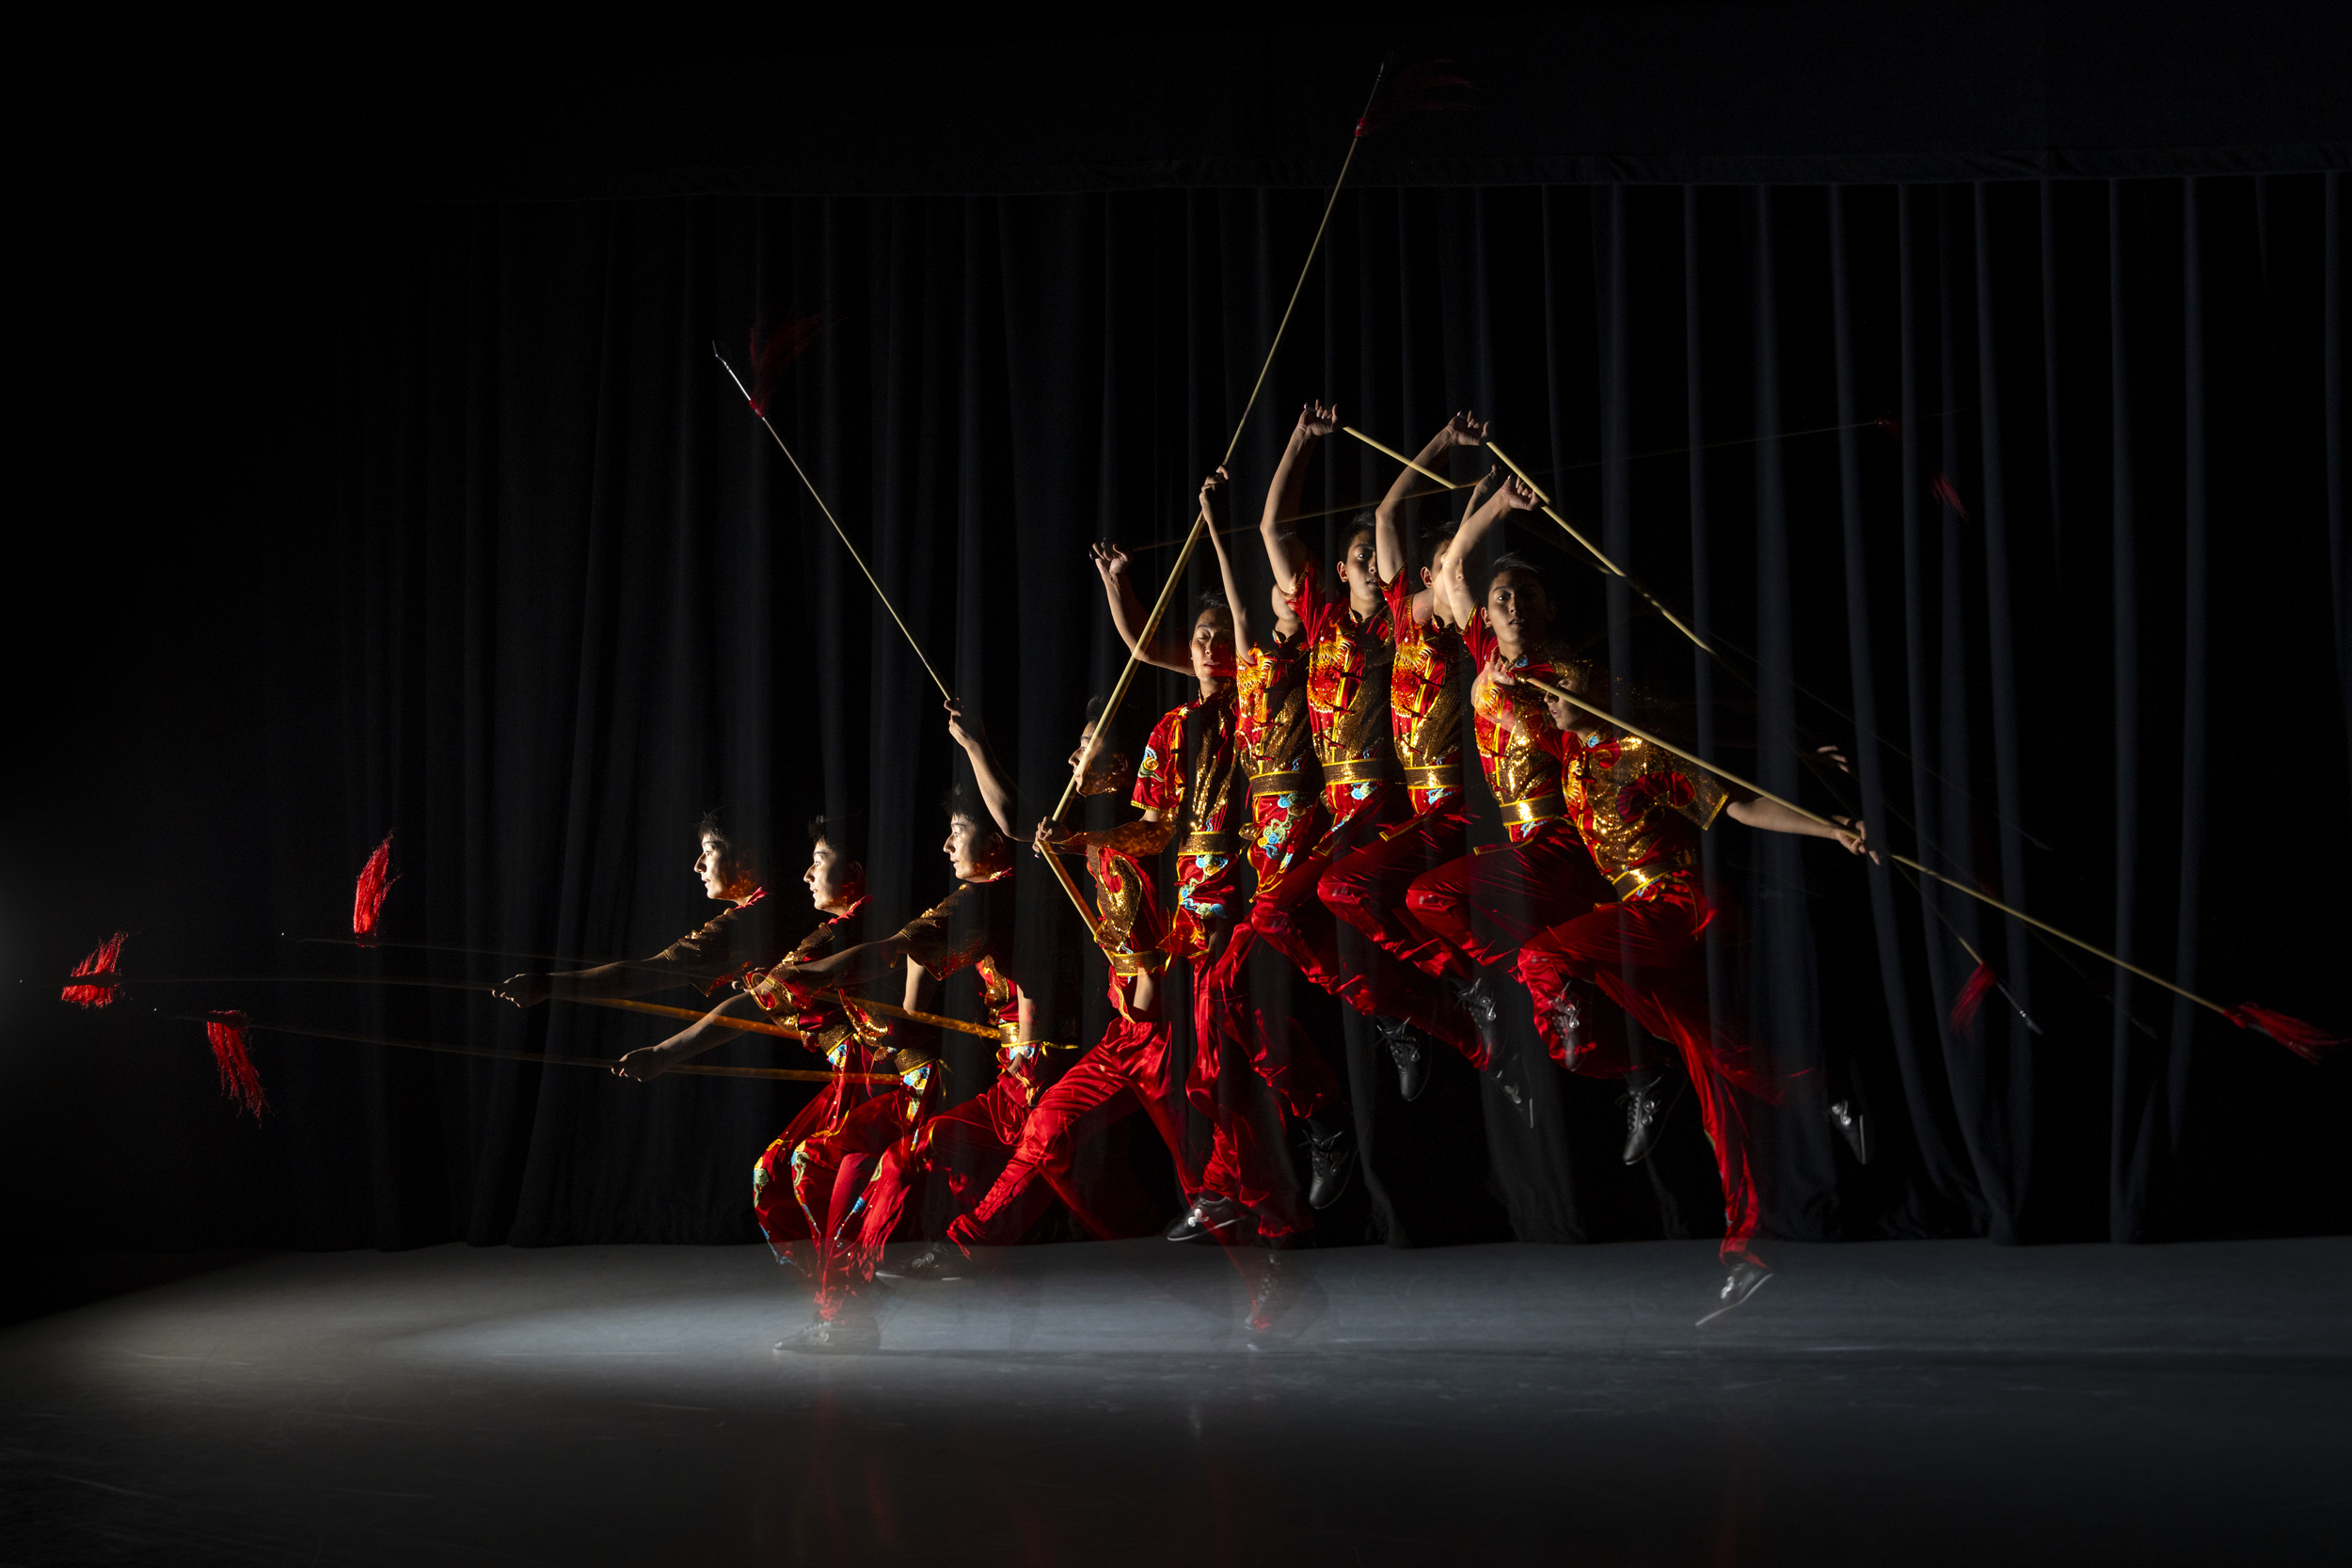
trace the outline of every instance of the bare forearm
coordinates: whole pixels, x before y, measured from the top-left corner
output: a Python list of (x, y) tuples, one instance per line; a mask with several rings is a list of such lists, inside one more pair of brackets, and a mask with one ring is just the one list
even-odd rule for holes
[(1315, 436), (1295, 429), (1269, 489), (1261, 523), (1262, 537), (1278, 581), (1287, 594), (1295, 591), (1301, 550), (1287, 530), (1288, 521), (1297, 514), (1306, 481), (1307, 462), (1318, 442)]
[(546, 990), (550, 999), (581, 999), (628, 997), (648, 993), (689, 982), (685, 974), (671, 972), (667, 967), (648, 964), (612, 963), (575, 972), (548, 974)]
[(974, 772), (976, 784), (991, 816), (1000, 832), (1009, 835), (1015, 832), (1012, 820), (1015, 798), (984, 736), (977, 736), (961, 743)]
[(1236, 572), (1230, 552), (1218, 527), (1220, 519), (1213, 514), (1203, 519), (1219, 567), (1220, 582), (1232, 622), (1233, 645), (1237, 657), (1248, 652), (1254, 644), (1251, 638), (1250, 620), (1238, 587)]
[(1822, 838), (1836, 838), (1839, 831), (1832, 825), (1793, 810), (1780, 802), (1759, 798), (1750, 800), (1730, 802), (1725, 809), (1727, 816), (1752, 829)]
[[(1401, 467), (1375, 511), (1375, 546), (1377, 568), (1383, 582), (1392, 581), (1405, 565), (1401, 528), (1402, 507), (1415, 495), (1424, 477), (1413, 467)], [(1435, 467), (1453, 444), (1447, 430), (1442, 430), (1426, 444), (1416, 460), (1418, 467), (1435, 471)]]
[(1124, 572), (1105, 579), (1105, 590), (1114, 626), (1129, 652), (1146, 663), (1184, 673), (1191, 673), (1191, 663), (1183, 645), (1170, 640), (1164, 627), (1154, 627), (1148, 645), (1140, 642), (1148, 614)]
[(808, 988), (839, 990), (861, 985), (888, 973), (906, 957), (905, 939), (896, 935), (882, 941), (862, 944), (791, 968), (788, 977)]
[(690, 1059), (739, 1034), (723, 1021), (732, 1020), (759, 1020), (765, 1011), (753, 997), (738, 994), (711, 1009), (702, 1018), (661, 1043), (658, 1049), (674, 1062)]

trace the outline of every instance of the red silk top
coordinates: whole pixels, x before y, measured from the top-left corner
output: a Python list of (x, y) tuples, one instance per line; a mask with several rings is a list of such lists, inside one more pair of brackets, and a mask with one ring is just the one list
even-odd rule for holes
[(973, 967), (982, 989), (983, 1006), (1003, 1037), (995, 1054), (999, 1070), (1019, 1079), (1032, 1101), (1045, 1085), (1043, 1045), (1021, 1043), (1018, 1037), (1023, 987), (1012, 967), (1015, 883), (1010, 867), (984, 878), (960, 882), (946, 897), (901, 928), (910, 959), (942, 981), (967, 966)]
[(1314, 750), (1325, 769), (1324, 799), (1335, 827), (1372, 806), (1386, 786), (1385, 770), (1391, 763), (1392, 749), (1387, 712), (1394, 632), (1385, 603), (1369, 617), (1359, 617), (1346, 600), (1327, 598), (1317, 569), (1301, 571), (1295, 601), (1304, 626), (1308, 713)]
[(1698, 833), (1710, 826), (1733, 797), (1721, 782), (1703, 772), (1687, 772), (1673, 758), (1639, 738), (1603, 735), (1585, 742), (1571, 733), (1560, 733), (1557, 744), (1564, 760), (1563, 779), (1566, 806), (1597, 866), (1618, 890), (1620, 900), (1632, 901), (1651, 895), (1662, 882), (1697, 865)]
[(1320, 796), (1315, 786), (1315, 761), (1308, 719), (1303, 637), (1286, 642), (1272, 639), (1244, 654), (1236, 669), (1235, 741), (1248, 777), (1248, 820), (1242, 828), (1252, 870), (1262, 890), (1321, 836), (1317, 829)]
[(1238, 713), (1235, 689), (1174, 707), (1155, 724), (1139, 767), (1132, 804), (1159, 813), (1160, 822), (1181, 832), (1175, 878), (1176, 906), (1168, 921), (1168, 948), (1172, 954), (1196, 959), (1207, 956), (1210, 926), (1240, 918), (1237, 855), (1248, 785), (1236, 738)]
[(871, 1071), (871, 1055), (888, 1037), (889, 1025), (845, 998), (818, 995), (818, 990), (782, 977), (784, 970), (818, 959), (834, 951), (857, 945), (856, 923), (866, 903), (862, 898), (847, 911), (828, 918), (812, 930), (771, 971), (746, 975), (738, 985), (769, 1013), (783, 1015), (779, 1021), (802, 1032), (809, 1048), (823, 1054), (836, 1069)]
[[(1482, 608), (1465, 630), (1465, 642), (1477, 673), (1472, 690), (1474, 727), (1485, 776), (1502, 810), (1507, 832), (1515, 843), (1533, 835), (1544, 822), (1562, 816), (1560, 735), (1539, 692), (1524, 684), (1497, 685), (1486, 668), (1500, 648)], [(1522, 654), (1508, 666), (1516, 671), (1546, 663), (1563, 672), (1588, 665), (1554, 641), (1531, 656)]]
[[(1390, 707), (1394, 752), (1404, 771), (1413, 810), (1417, 815), (1441, 805), (1460, 805), (1461, 720), (1466, 693), (1460, 668), (1466, 652), (1459, 631), (1437, 620), (1416, 624), (1411, 611), (1412, 592), (1403, 570), (1385, 588), (1395, 648), (1391, 668)], [(1422, 770), (1453, 768), (1456, 783), (1441, 783), (1442, 776)]]

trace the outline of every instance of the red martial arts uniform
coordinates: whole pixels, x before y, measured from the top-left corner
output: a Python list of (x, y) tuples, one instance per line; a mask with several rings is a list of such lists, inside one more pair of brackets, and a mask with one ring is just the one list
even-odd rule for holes
[[(1231, 1197), (1253, 1214), (1261, 1239), (1280, 1240), (1311, 1223), (1300, 1198), (1283, 1135), (1282, 1117), (1269, 1085), (1254, 1071), (1219, 1090), (1224, 1035), (1219, 1025), (1231, 1003), (1217, 1000), (1222, 949), (1211, 963), (1209, 928), (1223, 926), (1229, 948), (1247, 927), (1240, 877), (1244, 815), (1262, 798), (1252, 794), (1247, 732), (1263, 739), (1263, 669), (1249, 679), (1256, 712), (1245, 724), (1242, 685), (1173, 709), (1155, 725), (1137, 775), (1132, 804), (1156, 813), (1162, 824), (1183, 824), (1176, 880), (1177, 908), (1169, 923), (1167, 946), (1191, 962), (1197, 1046), (1184, 1083), (1186, 1097), (1214, 1128), (1212, 1149), (1198, 1191)], [(1252, 1062), (1292, 1056), (1289, 1047), (1263, 1047), (1252, 1041), (1246, 1053)], [(1253, 1029), (1260, 1020), (1252, 1008), (1245, 1021)], [(1264, 832), (1266, 816), (1252, 825)]]
[(1534, 999), (1537, 1027), (1556, 1059), (1566, 1059), (1554, 1011), (1567, 986), (1579, 980), (1598, 988), (1652, 1033), (1676, 1043), (1697, 1095), (1706, 1132), (1716, 1151), (1725, 1199), (1725, 1257), (1744, 1252), (1757, 1224), (1757, 1201), (1735, 1086), (1776, 1103), (1780, 1087), (1751, 1047), (1709, 1018), (1701, 936), (1714, 915), (1699, 883), (1697, 833), (1712, 823), (1731, 798), (1722, 784), (1705, 773), (1686, 773), (1667, 755), (1633, 737), (1602, 736), (1587, 744), (1561, 735), (1566, 808), (1592, 857), (1616, 892), (1616, 899), (1534, 934), (1520, 949), (1517, 970)]
[[(1051, 1078), (1046, 1043), (1019, 1041), (1019, 1019), (1031, 990), (1052, 995), (1057, 986), (1030, 987), (1013, 969), (1014, 879), (1009, 869), (985, 879), (961, 883), (950, 895), (902, 929), (910, 960), (941, 980), (967, 966), (975, 967), (1005, 1041), (996, 1052), (998, 1077), (990, 1088), (952, 1108), (930, 1116), (884, 1152), (857, 1204), (860, 1273), (867, 1273), (897, 1227), (915, 1184), (927, 1178), (944, 1181), (949, 1209), (965, 1212), (987, 1192), (1016, 1149), (1032, 1107)], [(1086, 1212), (1075, 1192), (1062, 1188), (1057, 1173), (1048, 1173), (1049, 1185), (1079, 1212)], [(1067, 955), (1056, 953), (1041, 960), (1049, 965), (1067, 961)]]
[(1395, 633), (1387, 605), (1360, 619), (1346, 600), (1325, 600), (1316, 572), (1301, 572), (1295, 603), (1305, 629), (1308, 713), (1314, 747), (1322, 767), (1325, 809), (1330, 820), (1323, 839), (1279, 876), (1259, 887), (1250, 920), (1262, 939), (1289, 958), (1310, 980), (1367, 1016), (1401, 1019), (1478, 1061), (1483, 1052), (1467, 1014), (1425, 975), (1391, 962), (1371, 943), (1341, 961), (1339, 922), (1317, 894), (1327, 869), (1408, 815), (1409, 801), (1393, 775), (1392, 744), (1387, 714)]
[[(1010, 1244), (1041, 1215), (1051, 1189), (1061, 1191), (1082, 1226), (1100, 1238), (1113, 1234), (1094, 1207), (1073, 1200), (1075, 1152), (1138, 1108), (1148, 1115), (1174, 1158), (1184, 1193), (1200, 1191), (1200, 1175), (1185, 1152), (1185, 1126), (1163, 1087), (1168, 1081), (1174, 1036), (1163, 1005), (1139, 1013), (1136, 1006), (1139, 976), (1163, 974), (1168, 967), (1170, 929), (1161, 911), (1151, 869), (1136, 856), (1156, 854), (1172, 837), (1175, 822), (1136, 821), (1089, 838), (1086, 861), (1095, 881), (1100, 943), (1109, 968), (1109, 995), (1117, 1013), (1101, 1040), (1038, 1098), (1009, 1160), (984, 1197), (948, 1225), (947, 1238), (961, 1246)], [(1230, 723), (1230, 705), (1206, 716), (1208, 724)], [(1218, 864), (1204, 880), (1223, 872)]]
[(1414, 622), (1406, 576), (1401, 571), (1386, 589), (1395, 638), (1390, 701), (1392, 738), (1413, 815), (1332, 865), (1318, 885), (1322, 902), (1396, 958), (1426, 974), (1446, 974), (1450, 951), (1444, 942), (1416, 919), (1406, 900), (1415, 879), (1468, 852), (1469, 801), (1461, 781), (1461, 722), (1468, 687), (1462, 637), (1439, 621)]
[[(1501, 964), (1535, 932), (1583, 912), (1612, 896), (1571, 821), (1560, 787), (1559, 735), (1538, 693), (1523, 684), (1497, 685), (1485, 671), (1498, 646), (1482, 609), (1464, 632), (1468, 652), (1478, 673), (1472, 688), (1474, 727), (1486, 777), (1501, 808), (1509, 842), (1486, 846), (1416, 879), (1406, 896), (1411, 914), (1439, 940), (1422, 963), (1426, 973), (1470, 980), (1480, 967)], [(1584, 663), (1556, 645), (1513, 661), (1513, 670), (1541, 665), (1563, 671)]]
[[(1237, 663), (1235, 689), (1235, 748), (1248, 777), (1249, 822), (1241, 830), (1257, 889), (1276, 883), (1321, 840), (1327, 820), (1311, 771), (1315, 768), (1305, 689), (1305, 660), (1301, 642), (1271, 641), (1246, 653)], [(1289, 977), (1264, 974), (1273, 947), (1262, 948), (1252, 915), (1235, 926), (1218, 960), (1197, 978), (1194, 1001), (1197, 1050), (1186, 1090), (1205, 1115), (1225, 1050), (1239, 1052), (1293, 1117), (1311, 1118), (1337, 1106), (1342, 1099), (1336, 1077), (1278, 999)], [(1235, 1159), (1255, 1168), (1269, 1155), (1237, 1153)]]
[[(851, 1002), (816, 996), (811, 989), (781, 977), (786, 969), (860, 943), (855, 926), (860, 905), (818, 926), (772, 972), (744, 979), (741, 988), (767, 1010), (803, 1032), (809, 1046), (825, 1056), (838, 1076), (818, 1093), (755, 1163), (753, 1182), (755, 1217), (780, 1261), (798, 1263), (792, 1250), (800, 1243), (813, 1243), (810, 1266), (819, 1318), (834, 1317), (855, 1257), (855, 1204), (878, 1158), (917, 1126), (931, 1099), (938, 1065), (932, 1058), (909, 1061), (903, 1070), (887, 1024)], [(886, 1084), (867, 1081), (881, 1074), (897, 1074)]]

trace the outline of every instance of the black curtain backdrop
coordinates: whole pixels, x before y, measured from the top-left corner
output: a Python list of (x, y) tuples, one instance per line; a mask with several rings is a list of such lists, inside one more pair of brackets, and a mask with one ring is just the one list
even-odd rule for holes
[[(690, 828), (706, 805), (765, 820), (791, 866), (800, 819), (834, 801), (868, 809), (877, 904), (910, 911), (945, 889), (938, 803), (952, 760), (934, 690), (716, 364), (755, 322), (823, 309), (836, 323), (795, 371), (777, 420), (910, 623), (1017, 769), (1028, 811), (1050, 804), (1083, 701), (1119, 668), (1086, 542), (1167, 543), (1237, 415), (1321, 206), (1313, 193), (1211, 189), (1051, 196), (730, 198), (347, 208), (255, 230), (215, 372), (200, 526), (159, 529), (138, 555), (79, 562), (129, 582), (147, 617), (83, 650), (84, 726), (128, 724), (112, 789), (62, 760), (58, 777), (118, 816), (60, 807), (56, 852), (90, 872), (25, 944), (42, 974), (125, 924), (135, 972), (486, 974), (516, 967), (400, 950), (363, 955), (280, 940), (344, 929), (351, 876), (378, 836), (397, 832), (394, 939), (598, 958), (653, 949), (701, 917)], [(1544, 560), (1568, 620), (1645, 686), (1688, 699), (1707, 748), (1776, 790), (1866, 811), (1874, 835), (2228, 1002), (2251, 998), (2344, 1026), (2337, 900), (2346, 859), (2339, 176), (1885, 186), (1375, 190), (1346, 196), (1235, 467), (1248, 514), (1303, 398), (1336, 397), (1348, 421), (1408, 449), (1465, 404), (1728, 658), (1713, 669), (1543, 524), (1509, 541)], [(1884, 1152), (1862, 1171), (1801, 1107), (1756, 1117), (1778, 1234), (2152, 1239), (2343, 1226), (2329, 1148), (2346, 1080), (1901, 874), (1732, 826), (1709, 837), (1710, 870), (1737, 899), (1710, 971), (1782, 1062), (1868, 1101)], [(59, 1199), (36, 1225), (48, 1241), (324, 1245), (748, 1239), (747, 1168), (806, 1090), (714, 1080), (622, 1086), (596, 1075), (259, 1036), (274, 1112), (256, 1131), (214, 1099), (200, 1030), (135, 1014), (195, 1003), (420, 1037), (607, 1056), (660, 1036), (652, 1022), (574, 1008), (522, 1015), (460, 993), (232, 986), (149, 991), (112, 1017), (15, 1008), (8, 1141)], [(1590, 1239), (1707, 1233), (1721, 1223), (1695, 1117), (1677, 1117), (1651, 1167), (1618, 1166), (1609, 1087), (1548, 1072), (1533, 1133), (1499, 1113), (1458, 1060), (1410, 1107), (1361, 1039), (1301, 1002), (1352, 1070), (1369, 1168), (1326, 1240)], [(1391, 467), (1344, 437), (1326, 444), (1309, 493), (1327, 546)], [(2008, 984), (1969, 1034), (1947, 1025), (1968, 942)], [(1857, 759), (1851, 780), (1803, 764), (1833, 741)], [(1165, 1189), (1166, 1164), (1131, 1147), (1108, 1151)], [(1038, 878), (1025, 894), (1039, 931), (1058, 894)], [(1184, 688), (1159, 676), (1135, 699), (1166, 707)], [(755, 1043), (713, 1059), (797, 1061)]]

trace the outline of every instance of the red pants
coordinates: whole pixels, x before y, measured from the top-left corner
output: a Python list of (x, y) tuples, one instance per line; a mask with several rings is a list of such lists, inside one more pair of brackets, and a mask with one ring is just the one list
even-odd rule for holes
[[(1337, 1103), (1336, 1085), (1298, 1023), (1250, 995), (1247, 950), (1256, 946), (1255, 933), (1245, 922), (1232, 930), (1216, 966), (1195, 964), (1195, 1053), (1185, 1080), (1185, 1099), (1212, 1124), (1215, 1141), (1198, 1190), (1232, 1198), (1252, 1213), (1261, 1238), (1283, 1238), (1310, 1228), (1312, 1220), (1301, 1198), (1288, 1149), (1283, 1112), (1274, 1083), (1294, 1077), (1294, 1064), (1306, 1062), (1322, 1080), (1321, 1097), (1306, 1114)], [(1241, 977), (1234, 991), (1213, 990), (1236, 945), (1244, 948), (1232, 973)], [(1237, 1069), (1229, 1077), (1223, 1069), (1230, 1059)]]
[(1272, 886), (1261, 886), (1249, 921), (1262, 939), (1288, 958), (1311, 982), (1343, 1000), (1364, 1016), (1399, 1018), (1483, 1065), (1483, 1046), (1463, 1009), (1425, 975), (1385, 961), (1379, 949), (1369, 944), (1342, 959), (1340, 922), (1317, 894), (1320, 883), (1335, 862), (1377, 840), (1380, 829), (1397, 820), (1404, 795), (1394, 784), (1380, 784), (1354, 816), (1335, 825), (1323, 843), (1290, 865)]
[(1540, 824), (1530, 836), (1517, 843), (1486, 846), (1415, 879), (1406, 895), (1406, 905), (1413, 917), (1442, 942), (1444, 951), (1430, 973), (1468, 980), (1479, 967), (1500, 964), (1537, 932), (1613, 899), (1613, 891), (1599, 874), (1574, 826), (1563, 818)]
[(1139, 1109), (1148, 1115), (1174, 1158), (1183, 1188), (1187, 1193), (1200, 1191), (1200, 1178), (1184, 1152), (1186, 1129), (1163, 1090), (1170, 1062), (1173, 1031), (1171, 1025), (1114, 1018), (1101, 1041), (1041, 1095), (1026, 1118), (1011, 1155), (983, 1197), (948, 1226), (947, 1237), (962, 1246), (1013, 1243), (1040, 1217), (1052, 1191), (1060, 1191), (1082, 1225), (1099, 1237), (1115, 1233), (1070, 1195), (1075, 1152), (1119, 1120)]
[[(982, 1199), (1014, 1154), (1031, 1112), (1025, 1085), (1011, 1073), (1002, 1073), (987, 1091), (923, 1122), (914, 1132), (898, 1140), (881, 1157), (856, 1208), (862, 1212), (858, 1261), (861, 1271), (869, 1269), (899, 1224), (910, 1194), (926, 1177), (945, 1181), (950, 1207), (962, 1212)], [(1064, 1190), (1058, 1171), (1046, 1171), (1046, 1188), (1032, 1188), (1027, 1218), (1034, 1223), (1057, 1194), (1082, 1216), (1086, 1211), (1073, 1191)]]
[(1288, 977), (1265, 974), (1268, 960), (1279, 957), (1270, 944), (1262, 944), (1256, 929), (1252, 920), (1236, 925), (1216, 964), (1196, 972), (1194, 999), (1196, 1032), (1200, 1053), (1234, 1051), (1241, 1054), (1291, 1117), (1305, 1120), (1340, 1105), (1343, 1097), (1333, 1072), (1295, 1022), (1279, 1013), (1279, 985)]
[(1653, 1033), (1677, 1044), (1698, 1099), (1705, 1130), (1716, 1152), (1725, 1202), (1724, 1256), (1745, 1253), (1758, 1223), (1757, 1199), (1735, 1086), (1776, 1104), (1780, 1086), (1745, 1041), (1710, 1023), (1698, 941), (1713, 912), (1688, 877), (1655, 885), (1646, 896), (1632, 903), (1604, 905), (1537, 934), (1520, 948), (1517, 971), (1534, 1001), (1536, 1025), (1556, 1059), (1565, 1057), (1551, 1008), (1570, 982), (1582, 981), (1597, 988)]
[(1331, 865), (1317, 884), (1319, 897), (1335, 914), (1370, 937), (1383, 951), (1427, 974), (1446, 976), (1453, 958), (1451, 946), (1412, 913), (1406, 897), (1418, 878), (1466, 854), (1470, 814), (1458, 791), (1441, 804), (1383, 832)]

